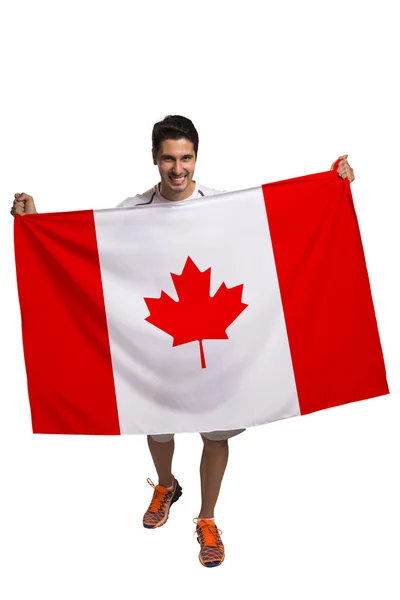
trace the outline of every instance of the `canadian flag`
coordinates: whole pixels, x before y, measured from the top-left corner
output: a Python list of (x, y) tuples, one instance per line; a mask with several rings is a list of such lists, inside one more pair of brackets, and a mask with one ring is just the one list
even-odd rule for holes
[(18, 290), (21, 310), (23, 342), (33, 429), (34, 433), (92, 434), (153, 434), (223, 430), (250, 427), (389, 393), (363, 249), (349, 183), (334, 170), (188, 201), (124, 208), (27, 215), (15, 218), (14, 233)]

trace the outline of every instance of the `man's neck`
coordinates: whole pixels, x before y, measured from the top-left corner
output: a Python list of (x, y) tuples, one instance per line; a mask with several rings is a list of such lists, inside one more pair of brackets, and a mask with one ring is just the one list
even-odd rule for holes
[(176, 193), (169, 189), (163, 186), (162, 182), (158, 183), (158, 190), (161, 196), (166, 199), (172, 201), (180, 201), (184, 200), (188, 198), (192, 195), (194, 191), (196, 186), (196, 181), (192, 180), (187, 189), (182, 192)]

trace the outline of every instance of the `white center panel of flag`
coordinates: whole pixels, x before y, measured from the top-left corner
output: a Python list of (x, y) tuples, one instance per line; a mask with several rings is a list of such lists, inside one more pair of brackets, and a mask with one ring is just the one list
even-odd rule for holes
[[(95, 223), (121, 433), (170, 433), (238, 429), (296, 415), (300, 412), (262, 190), (258, 187), (195, 200), (137, 207), (95, 211)], [(209, 293), (205, 293), (207, 269), (211, 269)], [(227, 339), (222, 338), (226, 326)]]

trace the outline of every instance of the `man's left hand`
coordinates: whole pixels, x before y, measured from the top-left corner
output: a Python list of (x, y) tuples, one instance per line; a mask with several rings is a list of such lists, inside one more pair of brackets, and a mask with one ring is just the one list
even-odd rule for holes
[[(336, 160), (340, 160), (337, 171), (339, 176), (343, 178), (344, 179), (348, 178), (350, 182), (354, 181), (355, 177), (354, 175), (354, 171), (350, 166), (347, 160), (348, 154), (341, 156)], [(333, 170), (334, 165), (336, 161), (335, 160), (330, 169), (331, 170)]]

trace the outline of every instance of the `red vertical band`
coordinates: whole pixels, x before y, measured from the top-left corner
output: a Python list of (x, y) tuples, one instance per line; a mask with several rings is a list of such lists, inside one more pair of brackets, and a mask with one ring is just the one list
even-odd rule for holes
[(263, 190), (295, 377), (301, 413), (307, 413), (350, 402), (383, 395), (389, 392), (364, 255), (349, 182), (340, 178), (334, 170), (317, 174), (264, 185)]
[(93, 211), (27, 215), (15, 218), (14, 237), (18, 290), (21, 309), (23, 342), (33, 429), (34, 433), (80, 434), (120, 434), (107, 325)]

